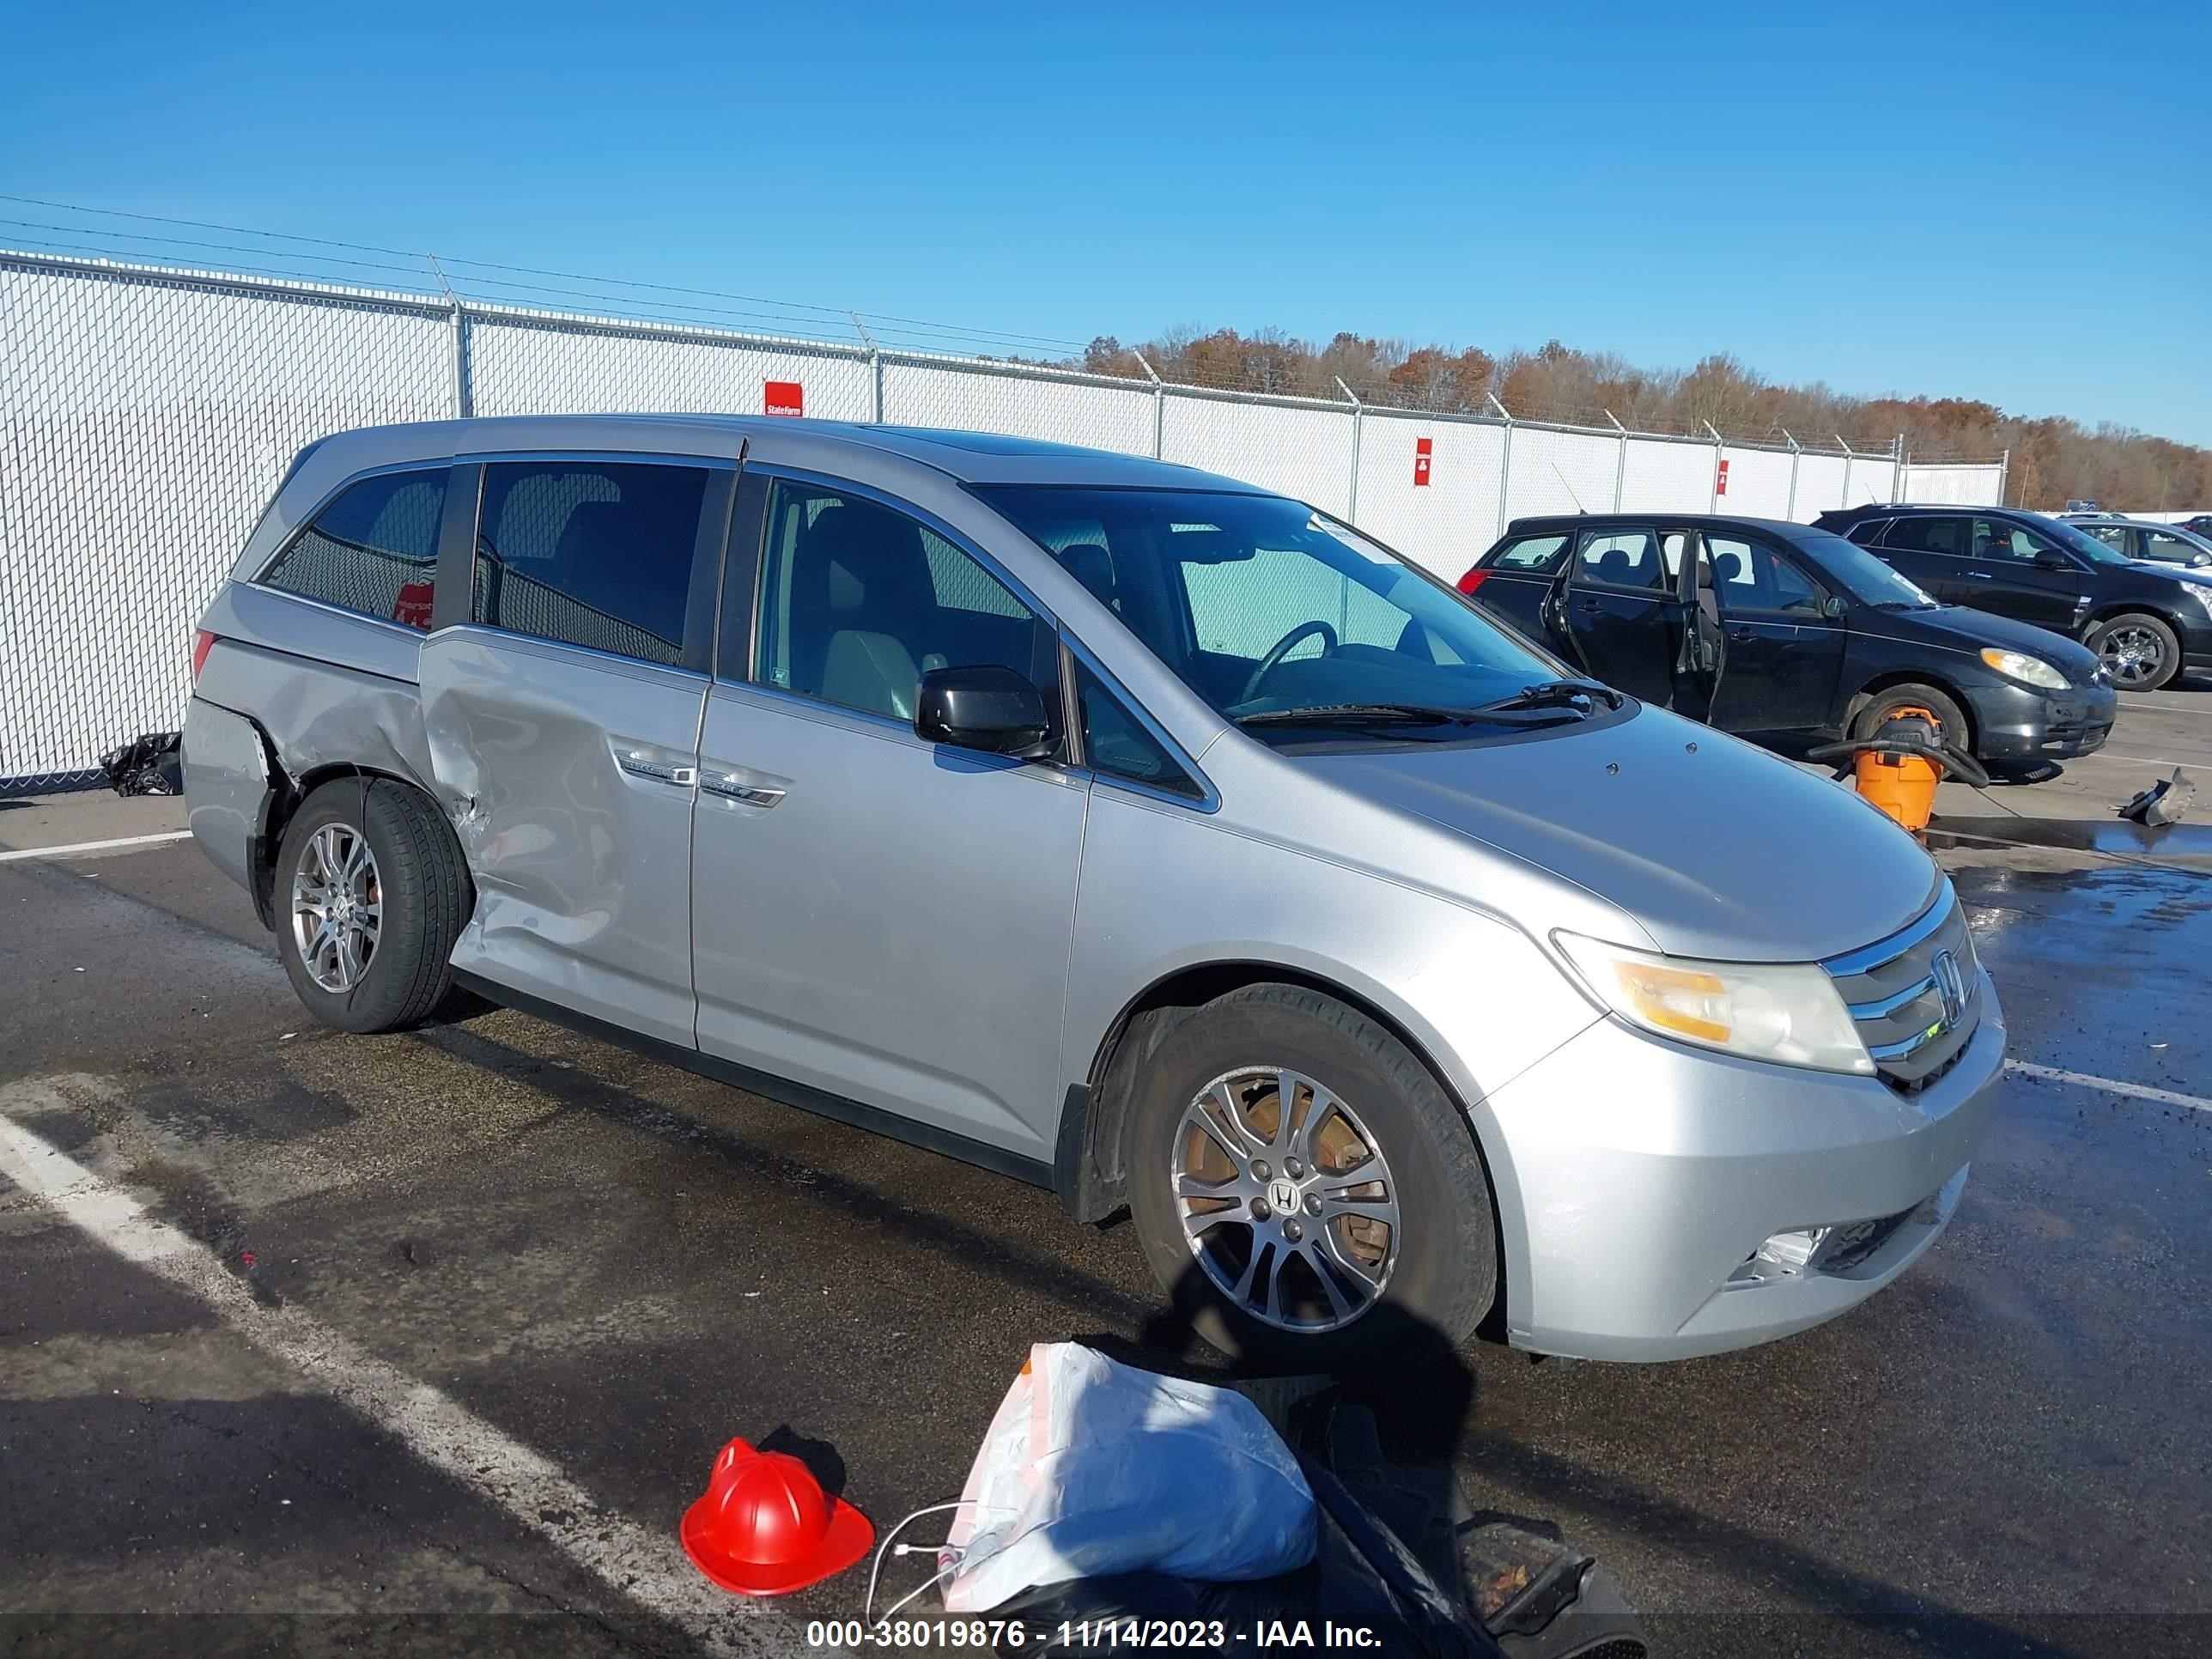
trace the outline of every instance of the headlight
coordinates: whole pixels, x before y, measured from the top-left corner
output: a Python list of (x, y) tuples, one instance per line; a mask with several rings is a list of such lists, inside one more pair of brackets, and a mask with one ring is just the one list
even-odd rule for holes
[(1662, 1036), (1755, 1059), (1869, 1076), (1876, 1070), (1828, 973), (1816, 964), (1715, 963), (1650, 954), (1562, 932), (1553, 936), (1594, 990), (1626, 1019)]
[(2069, 683), (2059, 671), (2040, 659), (2024, 653), (1994, 648), (1986, 648), (1980, 652), (1981, 659), (1988, 665), (2000, 673), (2025, 684), (2044, 689), (2059, 690), (2066, 690)]

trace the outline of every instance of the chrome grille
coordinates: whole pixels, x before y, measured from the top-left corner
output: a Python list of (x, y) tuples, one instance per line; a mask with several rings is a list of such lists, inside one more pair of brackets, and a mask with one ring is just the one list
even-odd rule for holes
[(1919, 920), (1889, 939), (1825, 962), (1884, 1081), (1902, 1093), (1917, 1092), (1951, 1068), (1970, 1041), (1982, 1015), (1980, 975), (1963, 911), (1947, 880), (1932, 906)]

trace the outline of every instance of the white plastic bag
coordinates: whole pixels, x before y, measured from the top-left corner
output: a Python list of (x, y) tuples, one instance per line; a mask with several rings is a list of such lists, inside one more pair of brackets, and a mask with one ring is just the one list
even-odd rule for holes
[(1143, 1569), (1215, 1582), (1257, 1579), (1294, 1570), (1311, 1559), (1316, 1544), (1314, 1500), (1293, 1455), (1252, 1402), (1232, 1392), (1134, 1370), (1078, 1344), (1036, 1344), (992, 1422), (965, 1484), (944, 1559), (957, 1565), (944, 1592), (947, 1611), (969, 1613), (995, 1607), (1028, 1588)]

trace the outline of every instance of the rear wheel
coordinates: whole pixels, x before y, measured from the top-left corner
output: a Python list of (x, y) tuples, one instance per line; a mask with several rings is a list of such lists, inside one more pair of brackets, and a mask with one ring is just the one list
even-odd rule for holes
[(1340, 1370), (1374, 1361), (1376, 1343), (1402, 1343), (1408, 1315), (1455, 1344), (1471, 1335), (1495, 1296), (1497, 1265), (1490, 1188), (1464, 1117), (1424, 1066), (1389, 1030), (1340, 1002), (1301, 988), (1273, 984), (1243, 988), (1196, 1011), (1160, 1045), (1139, 1083), (1132, 1127), (1131, 1196), (1135, 1225), (1151, 1267), (1201, 1336), (1232, 1356)]
[(2160, 617), (2145, 613), (2126, 613), (2099, 623), (2092, 629), (2087, 641), (2106, 665), (2114, 686), (2124, 690), (2152, 691), (2172, 681), (2180, 666), (2180, 643), (2172, 627)]
[(404, 784), (385, 778), (349, 778), (324, 784), (311, 793), (285, 830), (274, 875), (279, 956), (300, 999), (319, 1020), (358, 1034), (405, 1029), (426, 1019), (452, 991), (450, 952), (467, 915), (467, 875), (450, 830), (426, 796)]
[(1873, 695), (1853, 722), (1851, 736), (1856, 741), (1870, 738), (1888, 720), (1917, 710), (1935, 716), (1941, 742), (1972, 755), (1972, 735), (1967, 716), (1954, 699), (1936, 687), (1917, 684), (1905, 684), (1887, 688)]

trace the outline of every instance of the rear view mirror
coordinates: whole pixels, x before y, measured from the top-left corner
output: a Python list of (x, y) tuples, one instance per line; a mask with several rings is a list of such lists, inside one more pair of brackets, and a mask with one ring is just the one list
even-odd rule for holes
[(2071, 562), (2065, 556), (2053, 550), (2045, 549), (2037, 552), (2033, 563), (2038, 569), (2055, 571), (2066, 571), (2073, 568)]
[(1821, 614), (1829, 618), (1840, 620), (1847, 617), (1849, 609), (1848, 602), (1839, 595), (1830, 595), (1821, 602)]
[(1256, 550), (1248, 542), (1241, 542), (1220, 529), (1209, 526), (1204, 528), (1176, 529), (1171, 536), (1170, 546), (1174, 559), (1183, 564), (1209, 565), (1249, 561), (1255, 556)]
[(931, 669), (921, 677), (913, 727), (924, 740), (1025, 760), (1039, 758), (1051, 751), (1050, 723), (1042, 694), (1029, 678), (1014, 669), (996, 664)]

